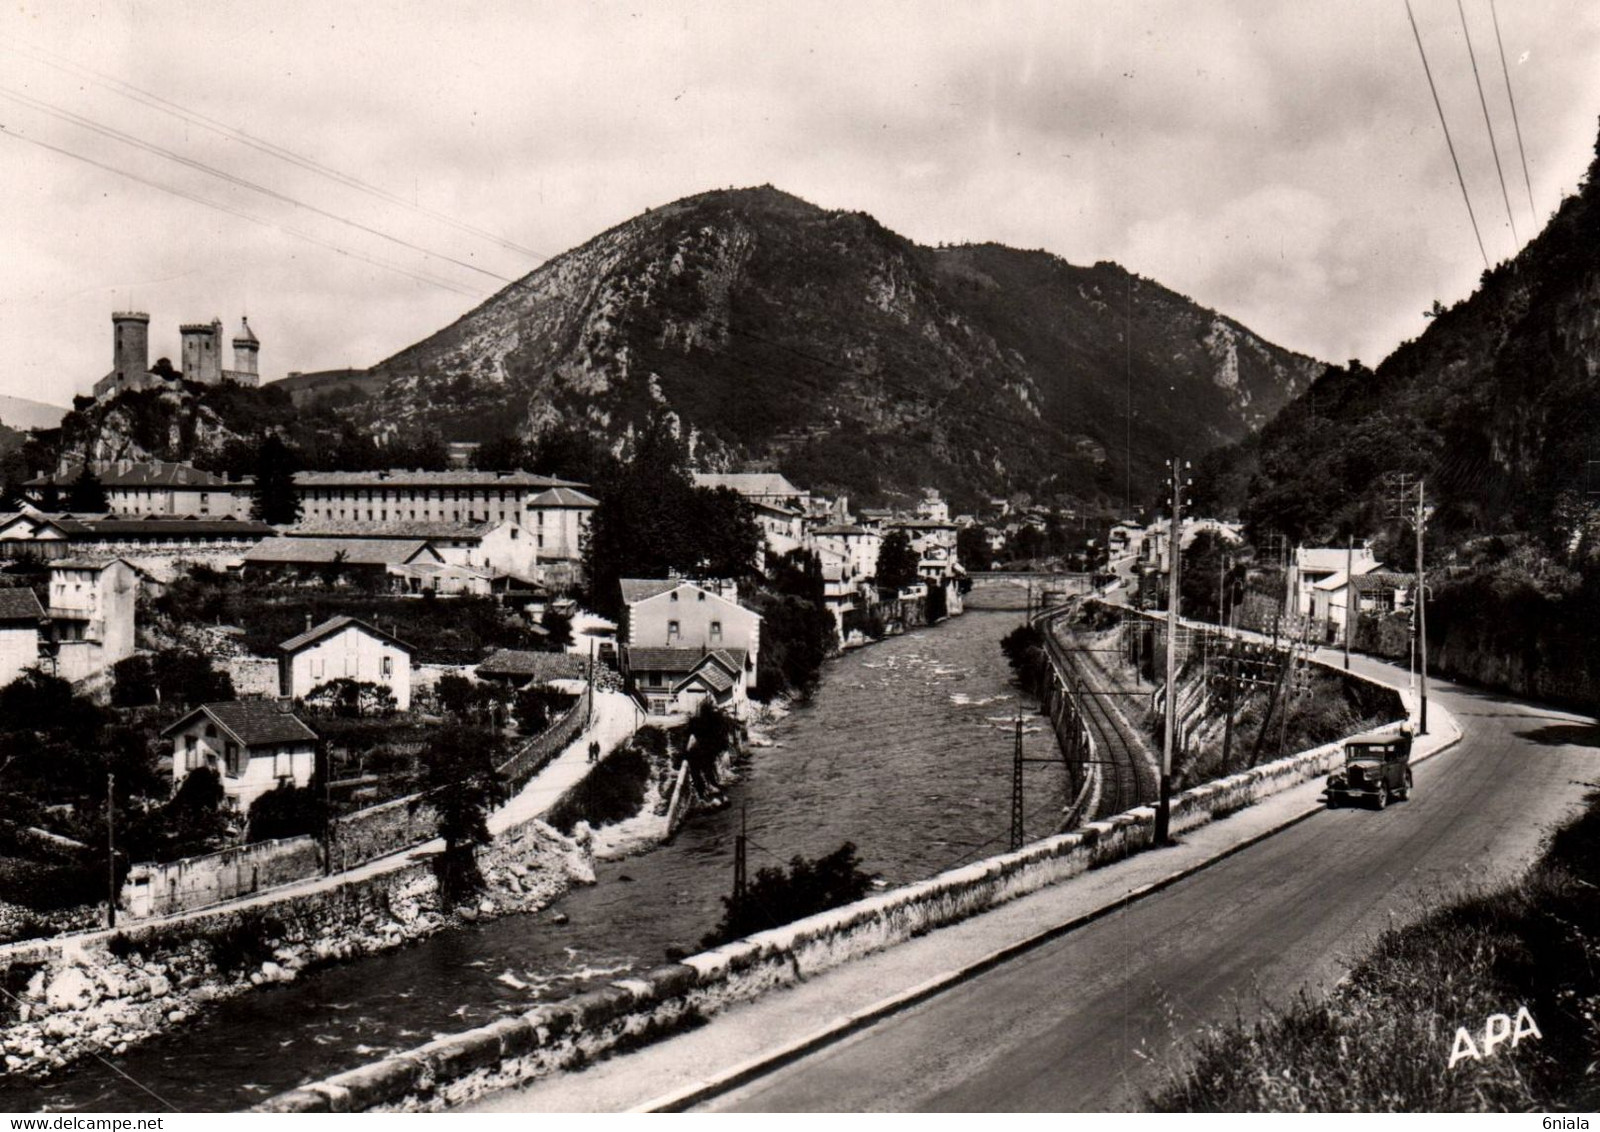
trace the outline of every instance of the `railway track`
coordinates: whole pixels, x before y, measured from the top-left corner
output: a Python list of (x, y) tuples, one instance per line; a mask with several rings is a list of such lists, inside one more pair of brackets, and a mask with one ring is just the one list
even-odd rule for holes
[(1046, 649), (1060, 672), (1071, 674), (1074, 692), (1073, 701), (1081, 706), (1084, 723), (1092, 734), (1101, 764), (1103, 784), (1099, 808), (1092, 817), (1099, 818), (1155, 801), (1159, 790), (1158, 772), (1148, 751), (1111, 704), (1111, 699), (1119, 694), (1098, 664), (1076, 657), (1058, 636), (1057, 617), (1049, 617), (1041, 620)]

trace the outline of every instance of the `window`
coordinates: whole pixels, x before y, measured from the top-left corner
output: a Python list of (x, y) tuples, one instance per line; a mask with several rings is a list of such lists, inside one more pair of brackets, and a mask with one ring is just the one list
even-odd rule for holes
[[(517, 540), (519, 537), (519, 529), (513, 528), (510, 532), (510, 536), (512, 540)], [(504, 519), (504, 515), (502, 512), (501, 518)]]
[(706, 596), (703, 591), (697, 591), (697, 600), (703, 602)]
[(274, 749), (274, 760), (273, 773), (275, 778), (280, 779), (292, 778), (293, 772), (293, 753), (291, 749), (280, 747)]
[(381, 660), (381, 672), (384, 677), (392, 677), (394, 670), (393, 656), (384, 655)]
[(225, 762), (227, 773), (231, 776), (237, 777), (243, 773), (243, 769), (248, 761), (248, 756), (243, 756), (237, 743), (227, 742), (225, 746)]
[(712, 621), (710, 625), (710, 635), (713, 641), (720, 641), (722, 638), (722, 623), (719, 621)]
[(668, 625), (668, 636), (669, 640), (678, 638), (682, 634), (679, 620), (669, 620)]
[(679, 600), (679, 593), (675, 590), (670, 593), (669, 601), (676, 602)]
[(185, 755), (184, 766), (186, 770), (197, 769), (200, 764), (197, 743), (197, 737), (192, 733), (185, 736)]
[(542, 531), (537, 534), (537, 545), (541, 550), (544, 546), (544, 535)]

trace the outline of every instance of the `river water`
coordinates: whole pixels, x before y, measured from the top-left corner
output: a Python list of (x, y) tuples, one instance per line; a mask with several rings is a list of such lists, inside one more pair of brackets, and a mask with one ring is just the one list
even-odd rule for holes
[[(1024, 748), (1028, 758), (1057, 758), (1048, 725), (1014, 689), (997, 641), (1020, 621), (1018, 613), (970, 611), (963, 616), (830, 660), (816, 698), (767, 730), (773, 745), (754, 749), (729, 787), (730, 809), (694, 815), (672, 843), (598, 867), (598, 884), (574, 890), (543, 912), (455, 928), (399, 950), (342, 964), (214, 1006), (205, 1016), (111, 1060), (119, 1070), (181, 1110), (238, 1110), (280, 1091), (621, 975), (663, 963), (669, 946), (691, 952), (721, 917), (721, 897), (731, 889), (734, 841), (743, 809), (750, 839), (749, 870), (785, 863), (795, 853), (815, 858), (851, 840), (865, 868), (891, 886), (927, 877), (956, 864), (1005, 850), (1009, 836), (1014, 717), (1025, 711)], [(152, 1111), (159, 1107), (144, 1090), (92, 1059), (47, 1082), (0, 1086), (0, 1108), (18, 1110)], [(1059, 762), (1026, 765), (1028, 838), (1051, 834), (1064, 802), (1064, 773)]]

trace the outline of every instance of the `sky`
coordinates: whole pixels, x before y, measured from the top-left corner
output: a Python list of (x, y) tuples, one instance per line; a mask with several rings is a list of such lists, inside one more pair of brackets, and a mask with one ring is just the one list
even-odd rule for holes
[[(653, 206), (711, 188), (771, 184), (824, 207), (864, 211), (920, 243), (990, 241), (1049, 251), (1081, 265), (1110, 259), (1236, 319), (1272, 341), (1326, 360), (1375, 362), (1424, 328), (1423, 310), (1467, 296), (1484, 270), (1402, 0), (1346, 0), (1333, 4), (1161, 0), (746, 2), (304, 2), (12, 0), (0, 20), (0, 393), (64, 404), (110, 370), (112, 310), (149, 312), (152, 357), (178, 357), (178, 324), (221, 319), (230, 338), (246, 313), (260, 340), (263, 375), (373, 364), (442, 327), (541, 262)], [(1589, 166), (1600, 121), (1600, 5), (1501, 0), (1497, 13), (1528, 169), (1524, 176), (1488, 0), (1461, 0), (1497, 142), (1492, 150), (1455, 0), (1411, 0), (1489, 259), (1498, 262), (1534, 235)]]

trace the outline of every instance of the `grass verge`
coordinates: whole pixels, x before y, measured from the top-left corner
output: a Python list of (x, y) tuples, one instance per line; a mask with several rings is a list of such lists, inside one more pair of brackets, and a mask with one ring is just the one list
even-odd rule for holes
[[(1385, 933), (1340, 986), (1322, 1002), (1302, 999), (1257, 1021), (1239, 1020), (1204, 1032), (1179, 1070), (1148, 1101), (1157, 1111), (1589, 1111), (1600, 1107), (1600, 803), (1600, 795), (1590, 795), (1589, 810), (1557, 832), (1546, 851), (1520, 881), (1443, 907), (1414, 925)], [(1487, 1020), (1497, 1014), (1516, 1019), (1524, 1007), (1540, 1033), (1500, 1043), (1485, 1057), (1460, 1056), (1451, 1064), (1463, 1027), (1482, 1056)]]

